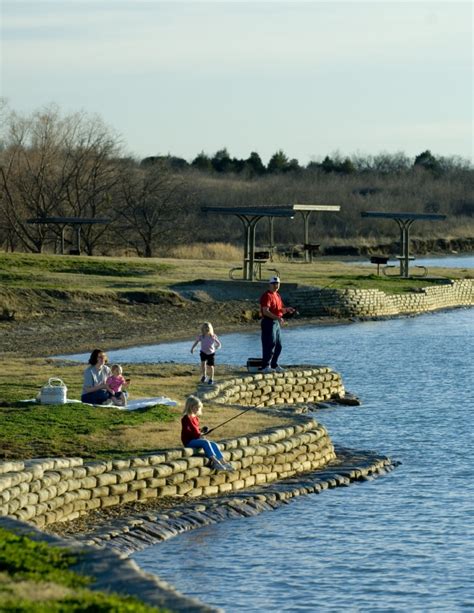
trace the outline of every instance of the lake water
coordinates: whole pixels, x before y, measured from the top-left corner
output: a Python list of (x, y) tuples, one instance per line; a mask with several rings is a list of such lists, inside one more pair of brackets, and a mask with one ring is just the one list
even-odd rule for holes
[[(373, 612), (454, 611), (474, 610), (474, 489), (472, 472), (474, 309), (460, 309), (409, 318), (334, 326), (287, 328), (284, 333), (283, 363), (328, 364), (341, 373), (347, 388), (361, 397), (362, 407), (340, 407), (319, 412), (316, 418), (326, 425), (336, 444), (379, 451), (403, 463), (393, 473), (374, 481), (299, 498), (276, 511), (240, 520), (231, 520), (184, 534), (134, 555), (141, 568), (159, 575), (185, 593), (231, 612), (301, 611), (314, 612), (365, 611)], [(190, 360), (190, 342), (119, 352), (110, 352), (116, 361)], [(224, 335), (220, 363), (244, 364), (247, 357), (259, 354), (258, 330), (252, 334)]]

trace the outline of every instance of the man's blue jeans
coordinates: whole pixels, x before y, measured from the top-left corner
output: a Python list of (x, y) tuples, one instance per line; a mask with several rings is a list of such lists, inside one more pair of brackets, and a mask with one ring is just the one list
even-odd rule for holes
[(217, 443), (201, 438), (197, 439), (194, 439), (187, 443), (186, 447), (195, 448), (202, 448), (206, 457), (208, 458), (215, 457), (220, 460), (222, 460), (223, 456), (217, 444)]
[(280, 322), (263, 316), (261, 323), (262, 360), (262, 368), (266, 368), (270, 366), (274, 369), (278, 364), (278, 359), (282, 350), (281, 339), (281, 329)]

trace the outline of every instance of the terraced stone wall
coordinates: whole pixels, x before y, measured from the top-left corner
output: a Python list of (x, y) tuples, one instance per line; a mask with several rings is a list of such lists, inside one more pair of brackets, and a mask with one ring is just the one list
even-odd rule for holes
[(345, 392), (340, 374), (327, 367), (293, 368), (282, 373), (275, 373), (264, 375), (258, 373), (228, 380), (221, 382), (212, 389), (201, 394), (202, 400), (228, 404), (251, 405), (269, 407), (276, 405), (284, 405), (309, 402), (321, 402), (337, 396), (344, 396)]
[(416, 291), (393, 295), (376, 289), (355, 289), (339, 290), (327, 288), (298, 288), (290, 292), (287, 297), (288, 302), (297, 307), (302, 316), (373, 317), (392, 316), (404, 314), (415, 314), (448, 308), (474, 305), (474, 280), (467, 279), (456, 281), (450, 281), (445, 284), (427, 286)]
[(334, 447), (325, 428), (310, 417), (295, 414), (295, 425), (273, 429), (247, 437), (241, 437), (224, 441), (221, 445), (226, 460), (233, 463), (235, 471), (215, 473), (206, 466), (206, 459), (190, 449), (171, 449), (160, 453), (120, 460), (85, 462), (80, 458), (52, 458), (0, 463), (0, 515), (32, 522), (40, 528), (53, 523), (75, 519), (91, 510), (164, 496), (186, 495), (192, 497), (205, 496), (236, 491), (256, 485), (268, 483), (322, 467), (335, 458)]

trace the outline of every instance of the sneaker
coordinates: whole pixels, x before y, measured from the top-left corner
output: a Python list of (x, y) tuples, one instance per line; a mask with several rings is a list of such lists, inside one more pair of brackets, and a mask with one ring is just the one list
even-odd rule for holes
[(107, 399), (109, 400), (104, 401), (101, 406), (115, 406), (115, 405), (112, 399)]
[(220, 460), (219, 460), (214, 456), (210, 458), (208, 465), (212, 470), (221, 471), (225, 471), (226, 469)]
[(208, 385), (214, 385), (214, 380), (210, 378), (208, 381)]
[(258, 369), (258, 372), (262, 374), (268, 374), (272, 373), (272, 369), (269, 366), (264, 368)]
[(201, 382), (202, 384), (206, 382), (206, 377), (204, 376), (202, 376), (200, 380), (200, 384)]
[(273, 371), (277, 373), (281, 373), (285, 372), (285, 369), (278, 365), (277, 366), (273, 368)]
[(234, 472), (235, 470), (231, 463), (227, 462), (221, 462), (224, 467), (226, 471), (230, 472)]

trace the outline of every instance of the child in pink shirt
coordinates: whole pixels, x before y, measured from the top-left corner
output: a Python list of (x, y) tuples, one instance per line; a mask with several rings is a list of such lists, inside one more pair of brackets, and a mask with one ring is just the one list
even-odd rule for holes
[(119, 406), (125, 406), (127, 401), (125, 392), (121, 390), (128, 385), (128, 381), (123, 377), (122, 371), (122, 367), (117, 364), (111, 365), (111, 375), (107, 378), (106, 383), (109, 389), (113, 403)]
[[(213, 385), (214, 381), (215, 361), (215, 352), (223, 346), (214, 331), (211, 322), (205, 322), (201, 328), (201, 335), (198, 336), (191, 348), (191, 353), (193, 353), (196, 346), (200, 343), (201, 376), (201, 383), (206, 383), (206, 378), (209, 385)], [(208, 379), (207, 378), (207, 366), (209, 366), (210, 375)]]

